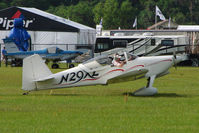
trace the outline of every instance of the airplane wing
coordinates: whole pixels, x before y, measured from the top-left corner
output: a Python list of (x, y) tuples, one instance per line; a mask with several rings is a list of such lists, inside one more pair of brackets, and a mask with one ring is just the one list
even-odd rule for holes
[(128, 72), (128, 73), (112, 79), (108, 80), (108, 82), (109, 84), (114, 83), (124, 82), (131, 81), (138, 79), (139, 79), (145, 76), (145, 74), (149, 71), (146, 69), (140, 69), (130, 72)]

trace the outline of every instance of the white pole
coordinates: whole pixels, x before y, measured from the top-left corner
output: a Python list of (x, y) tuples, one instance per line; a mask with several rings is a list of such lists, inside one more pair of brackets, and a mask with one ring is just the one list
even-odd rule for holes
[(137, 22), (137, 16), (136, 19), (136, 29), (137, 31), (137, 27), (138, 23), (137, 24), (138, 20)]
[(157, 17), (156, 10), (155, 8), (155, 31), (157, 29), (156, 25), (157, 21)]

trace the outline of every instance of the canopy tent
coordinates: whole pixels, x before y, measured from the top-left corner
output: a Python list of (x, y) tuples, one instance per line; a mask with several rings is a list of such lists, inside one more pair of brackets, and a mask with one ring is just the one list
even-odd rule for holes
[(35, 8), (19, 7), (12, 7), (1, 10), (0, 11), (0, 28), (1, 32), (0, 39), (0, 43), (3, 43), (2, 39), (9, 35), (9, 30), (14, 27), (13, 20), (15, 18), (23, 18), (24, 20), (24, 26), (27, 30), (28, 32), (31, 36), (33, 47), (32, 49), (37, 50), (48, 47), (54, 45), (66, 50), (74, 50), (76, 49), (76, 45), (87, 46), (93, 46), (95, 42), (95, 36), (96, 34), (95, 29), (92, 28), (72, 21), (40, 10)]
[(182, 31), (193, 31), (191, 32), (197, 31), (198, 33), (199, 29), (199, 25), (179, 25), (177, 29), (177, 30)]

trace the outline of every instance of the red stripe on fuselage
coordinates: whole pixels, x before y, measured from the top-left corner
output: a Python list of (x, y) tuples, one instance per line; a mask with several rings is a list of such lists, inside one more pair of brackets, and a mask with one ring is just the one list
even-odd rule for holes
[(148, 65), (148, 66), (157, 64), (161, 62), (168, 62), (169, 60), (169, 62), (173, 60), (170, 59), (166, 59), (168, 60), (164, 60), (152, 63)]
[(139, 67), (144, 67), (144, 65), (135, 65), (135, 66), (128, 68), (130, 69), (128, 69), (124, 71), (128, 71), (134, 68)]

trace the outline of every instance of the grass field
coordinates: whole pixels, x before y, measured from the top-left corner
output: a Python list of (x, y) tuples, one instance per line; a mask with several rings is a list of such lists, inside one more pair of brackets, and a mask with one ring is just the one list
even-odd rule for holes
[[(141, 87), (145, 86), (147, 80), (143, 79), (129, 82), (107, 85), (109, 86), (95, 86), (60, 89), (54, 90), (50, 94), (50, 90), (33, 92), (26, 96), (22, 95), (23, 91), (21, 89), (21, 68), (1, 67), (0, 70), (0, 133), (80, 133), (130, 133), (134, 132), (139, 133), (191, 133), (199, 133), (199, 68), (187, 67), (180, 67), (176, 70), (172, 68), (169, 75), (156, 79), (154, 86), (158, 88), (159, 94), (152, 97), (140, 97), (126, 96), (125, 92), (131, 92)], [(53, 70), (53, 72), (64, 70), (62, 69)]]

